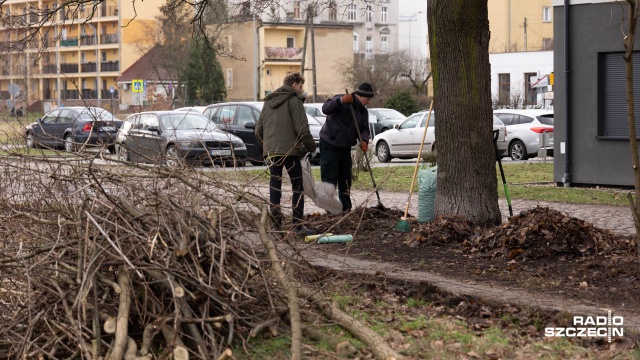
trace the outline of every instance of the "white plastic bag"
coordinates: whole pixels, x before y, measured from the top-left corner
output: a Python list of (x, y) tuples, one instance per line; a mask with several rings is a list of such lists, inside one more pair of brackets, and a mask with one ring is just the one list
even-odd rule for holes
[(332, 183), (320, 182), (316, 183), (311, 170), (311, 165), (309, 160), (306, 156), (301, 160), (303, 180), (303, 186), (304, 188), (303, 193), (315, 203), (315, 205), (323, 209), (332, 214), (339, 214), (342, 210), (342, 205), (337, 196), (335, 185), (331, 184)]

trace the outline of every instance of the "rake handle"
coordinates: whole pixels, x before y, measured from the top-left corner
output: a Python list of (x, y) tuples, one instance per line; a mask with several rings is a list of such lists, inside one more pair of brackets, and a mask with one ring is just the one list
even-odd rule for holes
[(425, 139), (426, 138), (427, 130), (428, 129), (434, 101), (432, 99), (430, 106), (427, 120), (421, 141), (421, 144), (419, 150), (418, 158), (417, 158), (415, 166), (408, 198), (403, 218), (407, 217), (411, 199), (412, 194), (415, 183), (416, 177), (423, 148)]

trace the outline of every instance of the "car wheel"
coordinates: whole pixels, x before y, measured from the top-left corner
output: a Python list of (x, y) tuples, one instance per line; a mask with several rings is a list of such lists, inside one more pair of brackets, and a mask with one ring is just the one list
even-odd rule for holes
[(117, 156), (118, 160), (126, 162), (130, 161), (128, 149), (124, 146), (122, 145), (118, 145), (117, 148)]
[(34, 137), (32, 133), (30, 131), (26, 136), (26, 147), (32, 149), (38, 148)]
[(177, 148), (176, 147), (171, 145), (166, 149), (165, 156), (165, 164), (169, 167), (173, 168), (177, 167), (181, 165), (181, 158)]
[(76, 152), (76, 146), (73, 141), (73, 139), (71, 135), (67, 135), (64, 139), (64, 150), (71, 153)]
[(514, 140), (509, 146), (509, 153), (512, 160), (527, 160), (528, 157), (527, 154), (526, 148), (523, 142), (519, 140)]
[(384, 141), (381, 141), (377, 144), (376, 149), (376, 155), (379, 161), (385, 163), (390, 161), (392, 157), (391, 157), (389, 148), (388, 144)]

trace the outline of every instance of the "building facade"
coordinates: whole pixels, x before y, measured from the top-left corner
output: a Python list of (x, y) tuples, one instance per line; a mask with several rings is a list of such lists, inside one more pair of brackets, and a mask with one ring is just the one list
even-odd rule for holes
[(530, 52), (500, 53), (490, 53), (489, 58), (491, 65), (491, 82), (492, 102), (494, 108), (553, 108), (553, 93), (552, 89), (554, 77), (553, 51), (532, 51)]
[[(594, 185), (617, 186), (634, 186), (634, 181), (627, 115), (626, 74), (624, 58), (623, 30), (628, 29), (628, 6), (612, 0), (571, 0), (566, 8), (564, 0), (554, 0), (554, 26), (555, 38), (554, 61), (557, 75), (555, 80), (554, 181), (560, 185), (569, 186)], [(640, 108), (640, 50), (633, 53), (634, 77), (633, 85), (636, 120), (636, 138), (640, 137), (640, 124), (638, 117)], [(640, 37), (635, 37), (634, 49), (640, 49)]]
[(489, 48), (490, 53), (553, 50), (553, 11), (552, 0), (488, 0), (488, 9), (491, 37)]
[(131, 1), (110, 0), (100, 3), (94, 13), (91, 4), (60, 5), (56, 0), (15, 0), (1, 4), (3, 17), (0, 26), (0, 50), (2, 70), (0, 77), (0, 101), (7, 100), (34, 110), (47, 110), (55, 106), (81, 104), (102, 105), (113, 104), (113, 98), (118, 99), (117, 77), (142, 55), (141, 44), (153, 42), (153, 36), (150, 32), (159, 12), (157, 3), (145, 2), (135, 2), (135, 10)]

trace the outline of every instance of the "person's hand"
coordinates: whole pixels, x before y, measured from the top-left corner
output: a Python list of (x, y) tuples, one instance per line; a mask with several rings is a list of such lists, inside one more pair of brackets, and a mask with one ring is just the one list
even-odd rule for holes
[(344, 104), (348, 103), (352, 103), (353, 101), (353, 97), (352, 95), (347, 93), (348, 94), (344, 94), (341, 98), (342, 103)]
[(361, 140), (360, 146), (361, 150), (366, 153), (368, 149), (368, 142), (363, 140), (362, 142)]
[(319, 152), (317, 148), (316, 149), (316, 150), (312, 152), (310, 158), (312, 159), (316, 157), (318, 153)]

